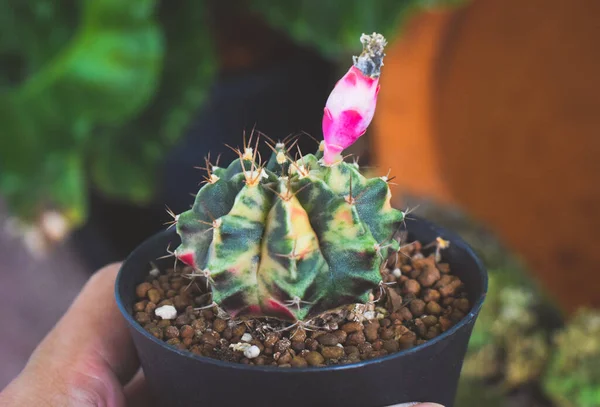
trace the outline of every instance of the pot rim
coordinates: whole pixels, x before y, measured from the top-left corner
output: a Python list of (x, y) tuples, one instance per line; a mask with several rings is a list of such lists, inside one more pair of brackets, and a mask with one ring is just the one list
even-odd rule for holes
[[(414, 217), (414, 221), (425, 223), (431, 228), (437, 231), (453, 244), (457, 244), (473, 259), (482, 278), (481, 287), (481, 292), (468, 314), (455, 325), (435, 338), (417, 346), (388, 355), (378, 357), (354, 363), (321, 367), (310, 367), (285, 369), (275, 366), (260, 366), (246, 365), (239, 363), (227, 362), (195, 354), (186, 350), (180, 350), (153, 336), (140, 325), (127, 310), (119, 293), (119, 287), (124, 274), (122, 265), (119, 271), (115, 283), (115, 296), (118, 307), (127, 322), (146, 338), (180, 356), (193, 359), (222, 368), (249, 370), (255, 372), (281, 372), (281, 374), (292, 373), (312, 373), (338, 371), (360, 368), (366, 365), (372, 365), (387, 362), (393, 359), (414, 353), (438, 343), (452, 336), (460, 329), (471, 322), (478, 314), (486, 297), (488, 288), (488, 276), (486, 268), (470, 246), (456, 234), (422, 218)], [(142, 245), (151, 240), (160, 239), (165, 235), (176, 234), (175, 229), (167, 229), (153, 235), (143, 242)], [(124, 260), (123, 265), (130, 261), (137, 249), (136, 249)]]

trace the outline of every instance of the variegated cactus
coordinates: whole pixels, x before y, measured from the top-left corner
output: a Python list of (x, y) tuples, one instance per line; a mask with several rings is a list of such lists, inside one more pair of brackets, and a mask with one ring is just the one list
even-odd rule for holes
[(385, 40), (379, 35), (360, 37), (366, 49), (355, 61), (355, 65), (337, 85), (327, 103), (324, 121), (325, 139), (317, 153), (291, 158), (285, 141), (270, 146), (274, 153), (268, 162), (262, 162), (255, 146), (245, 145), (238, 158), (225, 169), (207, 164), (207, 181), (197, 194), (193, 208), (175, 218), (182, 243), (176, 251), (177, 258), (196, 269), (195, 274), (204, 276), (211, 286), (213, 301), (233, 316), (245, 314), (276, 317), (293, 321), (302, 320), (345, 304), (367, 302), (371, 291), (381, 283), (380, 268), (391, 252), (399, 247), (394, 235), (405, 216), (389, 204), (391, 196), (386, 177), (368, 179), (361, 175), (357, 164), (343, 162), (339, 153), (363, 133), (373, 116), (378, 78)]

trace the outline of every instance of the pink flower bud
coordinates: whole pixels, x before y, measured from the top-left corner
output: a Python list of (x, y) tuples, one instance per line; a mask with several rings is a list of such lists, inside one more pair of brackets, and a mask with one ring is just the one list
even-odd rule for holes
[(375, 33), (371, 36), (362, 34), (363, 51), (360, 56), (354, 58), (354, 65), (349, 70), (336, 84), (326, 103), (322, 125), (325, 143), (324, 160), (325, 164), (332, 164), (336, 162), (340, 153), (355, 142), (360, 136), (364, 134), (374, 115), (379, 87), (380, 68), (383, 64), (383, 47), (387, 44), (383, 36)]

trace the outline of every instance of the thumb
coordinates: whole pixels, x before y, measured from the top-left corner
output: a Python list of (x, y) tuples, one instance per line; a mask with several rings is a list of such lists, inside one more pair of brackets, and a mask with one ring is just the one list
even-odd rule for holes
[(102, 269), (92, 276), (66, 313), (33, 353), (23, 372), (0, 394), (0, 405), (36, 405), (47, 404), (68, 406), (101, 405), (121, 406), (125, 404), (122, 386), (133, 376), (139, 365), (134, 347), (125, 321), (119, 311), (114, 296), (114, 283), (119, 267), (117, 263)]

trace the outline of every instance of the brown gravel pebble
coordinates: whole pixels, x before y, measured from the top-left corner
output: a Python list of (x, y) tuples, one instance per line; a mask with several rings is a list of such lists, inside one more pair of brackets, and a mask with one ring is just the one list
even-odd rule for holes
[(428, 289), (424, 290), (423, 300), (426, 302), (439, 302), (441, 296), (439, 292), (440, 291), (438, 291), (434, 289)]
[(147, 294), (149, 301), (156, 304), (160, 302), (162, 296), (161, 295), (159, 290), (155, 288), (152, 288), (148, 290)]
[[(192, 321), (190, 325), (196, 331), (203, 331), (205, 330), (207, 325), (204, 319), (197, 319), (193, 321)], [(180, 325), (177, 322), (177, 321), (180, 318), (176, 319), (176, 321), (176, 325)], [(183, 325), (187, 325), (185, 324), (180, 324)]]
[(436, 316), (432, 315), (428, 315), (421, 318), (424, 323), (427, 327), (430, 327), (435, 325), (438, 323), (438, 319)]
[(438, 270), (442, 273), (446, 274), (450, 272), (450, 267), (448, 263), (438, 263), (437, 266)]
[(403, 293), (406, 294), (411, 294), (418, 295), (421, 289), (419, 282), (413, 279), (408, 279), (404, 284), (404, 288)]
[(180, 333), (179, 329), (173, 326), (167, 326), (165, 330), (165, 337), (170, 338), (168, 339), (178, 338), (180, 334)]
[(214, 334), (214, 332), (205, 332), (201, 337), (200, 341), (204, 344), (208, 344), (212, 346), (216, 346), (218, 339)]
[(442, 297), (447, 297), (454, 296), (459, 288), (462, 284), (463, 283), (459, 280), (454, 280), (454, 281), (446, 285), (439, 288), (439, 291)]
[(411, 313), (414, 317), (419, 317), (425, 313), (425, 309), (426, 305), (424, 301), (420, 299), (416, 299), (412, 301), (411, 301), (410, 305), (409, 305)]
[(195, 330), (189, 325), (183, 325), (180, 330), (180, 334), (182, 338), (191, 338), (194, 336)]
[(154, 312), (156, 308), (157, 307), (155, 303), (151, 302), (150, 302), (146, 305), (146, 309), (143, 311), (151, 315), (154, 315)]
[(342, 357), (345, 353), (343, 347), (335, 346), (323, 346), (321, 350), (321, 352), (322, 356), (326, 359), (338, 359)]
[(342, 324), (341, 330), (342, 330), (349, 334), (363, 330), (363, 326), (361, 323), (357, 322), (349, 322), (343, 325)]
[(322, 354), (315, 351), (310, 351), (305, 357), (306, 362), (310, 365), (313, 366), (317, 366), (321, 365), (324, 361), (324, 358)]
[(286, 351), (290, 348), (291, 344), (291, 341), (287, 338), (281, 338), (274, 346), (274, 350), (275, 352), (279, 352), (281, 353)]
[(164, 333), (163, 329), (162, 329), (158, 327), (156, 327), (148, 329), (148, 332), (154, 336), (159, 339), (163, 339)]
[(263, 343), (264, 343), (264, 346), (268, 347), (272, 347), (276, 344), (279, 339), (279, 335), (273, 332), (269, 332), (271, 333), (267, 333), (267, 334)]
[(141, 299), (145, 298), (149, 290), (153, 287), (151, 283), (147, 282), (143, 282), (136, 287), (136, 294), (139, 299)]
[(337, 336), (331, 333), (327, 333), (323, 335), (322, 335), (317, 338), (317, 341), (322, 345), (329, 346), (333, 346), (338, 345), (339, 341)]
[(426, 313), (430, 314), (439, 315), (442, 311), (442, 307), (436, 302), (431, 301), (427, 303), (425, 309)]
[(395, 329), (391, 328), (380, 329), (380, 337), (385, 340), (390, 339), (394, 337), (394, 330)]
[(422, 271), (417, 278), (418, 281), (422, 287), (430, 287), (436, 283), (441, 277), (440, 272), (436, 266), (434, 258), (428, 257), (420, 260), (414, 261), (413, 260), (413, 264), (416, 268), (420, 268)]
[(366, 339), (364, 334), (362, 331), (358, 331), (353, 333), (349, 335), (346, 341), (347, 346), (348, 345), (359, 345), (365, 342)]
[(279, 365), (286, 364), (290, 363), (293, 357), (289, 351), (285, 351), (278, 357), (277, 361)]
[(218, 318), (213, 322), (213, 328), (215, 331), (220, 333), (224, 331), (227, 327), (227, 323), (225, 320)]
[(174, 346), (178, 345), (182, 342), (179, 340), (180, 339), (175, 337), (170, 339), (169, 339), (165, 342), (168, 344)]
[(143, 301), (136, 302), (134, 305), (134, 311), (137, 312), (143, 312), (145, 309), (148, 302), (147, 300), (143, 300)]
[(417, 338), (415, 333), (411, 331), (410, 331), (403, 335), (398, 339), (398, 341), (401, 349), (407, 349), (413, 346), (414, 346), (415, 342)]
[(425, 339), (432, 339), (440, 335), (441, 333), (441, 329), (437, 326), (432, 326), (428, 328), (427, 332), (424, 336)]
[(464, 298), (460, 298), (455, 300), (453, 304), (455, 308), (459, 310), (464, 313), (465, 313), (469, 312), (471, 307), (469, 302), (468, 299)]
[(175, 319), (175, 325), (180, 326), (186, 325), (191, 323), (191, 320), (188, 315), (184, 314), (180, 315)]
[(449, 318), (445, 317), (440, 317), (439, 319), (439, 323), (442, 331), (444, 332), (450, 328), (453, 324), (451, 320)]
[(341, 330), (337, 330), (332, 333), (337, 337), (339, 343), (343, 344), (346, 340), (348, 335), (345, 331)]
[[(181, 276), (181, 270), (170, 270), (154, 279), (150, 277), (135, 288), (138, 299), (133, 305), (133, 316), (148, 332), (173, 347), (200, 355), (235, 363), (278, 366), (283, 368), (331, 365), (353, 363), (401, 351), (426, 342), (446, 331), (463, 318), (471, 309), (462, 280), (451, 273), (448, 263), (436, 263), (431, 251), (421, 253), (421, 245), (417, 242), (402, 249), (411, 259), (399, 255), (387, 261), (391, 268), (382, 271), (383, 282), (389, 283), (382, 292), (379, 288), (373, 291), (374, 298), (381, 296), (382, 301), (360, 306), (350, 305), (309, 321), (306, 330), (301, 323), (291, 328), (288, 323), (270, 319), (227, 319), (215, 308), (205, 308), (212, 300), (211, 295), (201, 285), (191, 284)], [(154, 314), (156, 306), (174, 305), (179, 315), (173, 320), (163, 320)], [(229, 345), (245, 343), (259, 347), (260, 355), (252, 359), (246, 358), (241, 350), (236, 350)], [(244, 333), (251, 333), (251, 341), (241, 340)], [(400, 275), (391, 272), (397, 267), (401, 270)]]
[(463, 317), (464, 319), (465, 313), (457, 309), (455, 309), (451, 312), (450, 317), (450, 318), (453, 323), (458, 323)]
[(379, 323), (375, 322), (371, 322), (364, 326), (366, 327), (365, 328), (364, 332), (366, 339), (370, 342), (372, 342), (378, 338)]
[[(246, 328), (245, 324), (238, 324), (233, 328), (232, 333), (234, 337), (240, 337), (246, 332)], [(210, 319), (206, 317), (205, 315), (205, 319)]]
[(173, 299), (173, 304), (178, 310), (182, 310), (186, 308), (189, 304), (190, 306), (190, 301), (188, 297), (186, 296), (180, 295), (176, 295)]
[(424, 337), (427, 331), (427, 327), (423, 321), (421, 320), (423, 319), (418, 319), (414, 321), (415, 330), (417, 334), (421, 337)]
[(306, 332), (304, 329), (298, 328), (300, 329), (296, 329), (290, 337), (291, 340), (294, 341), (302, 341), (302, 342), (306, 340), (307, 334), (306, 336)]
[(358, 348), (362, 358), (362, 356), (364, 356), (368, 355), (373, 349), (372, 344), (368, 342), (364, 342), (360, 344), (359, 343)]
[(157, 307), (161, 307), (165, 305), (173, 305), (173, 302), (170, 300), (168, 299), (164, 299), (166, 300), (161, 300), (157, 305)]
[(311, 351), (316, 351), (316, 350), (318, 347), (318, 341), (311, 338), (308, 338), (305, 342), (305, 348)]
[(408, 321), (414, 318), (413, 317), (413, 316), (409, 309), (406, 306), (398, 311), (399, 312), (401, 316), (403, 321)]
[(149, 314), (145, 312), (137, 312), (134, 317), (137, 322), (141, 324), (145, 324), (151, 321), (151, 319)]
[(308, 363), (306, 359), (300, 356), (295, 356), (290, 363), (292, 367), (304, 367), (308, 366)]
[(165, 328), (171, 326), (171, 321), (169, 320), (161, 320), (157, 322), (157, 326), (161, 328)]

